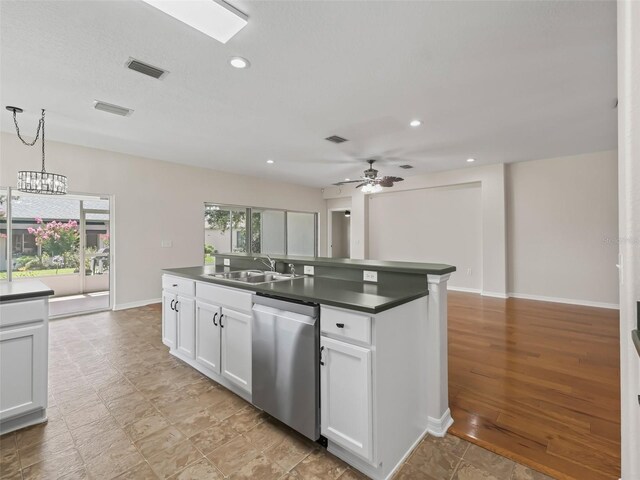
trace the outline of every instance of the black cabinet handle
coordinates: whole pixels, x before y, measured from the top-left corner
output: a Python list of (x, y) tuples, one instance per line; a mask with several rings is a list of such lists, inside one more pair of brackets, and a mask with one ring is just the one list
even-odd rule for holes
[(179, 301), (176, 301), (174, 311), (175, 309), (176, 313), (179, 313), (178, 307)]
[(322, 361), (322, 354), (325, 347), (323, 346), (321, 346), (320, 349), (320, 365), (323, 366), (326, 364)]
[(224, 328), (224, 326), (222, 322), (222, 320), (224, 316), (224, 314), (221, 314), (220, 317), (220, 327), (223, 328)]
[(345, 324), (343, 323), (336, 323), (336, 326), (339, 328), (344, 328)]
[(216, 321), (217, 315), (218, 317), (218, 312), (216, 312), (213, 317), (213, 322), (214, 326), (218, 326), (218, 325)]
[(173, 287), (177, 287), (179, 285), (177, 284), (172, 284)]
[(170, 306), (171, 310), (174, 310), (175, 311), (174, 305), (175, 299), (172, 299), (171, 302)]

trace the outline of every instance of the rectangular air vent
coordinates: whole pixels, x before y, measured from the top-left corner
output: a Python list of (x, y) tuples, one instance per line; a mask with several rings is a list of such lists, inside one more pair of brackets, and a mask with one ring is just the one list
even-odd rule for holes
[(133, 110), (127, 108), (112, 104), (96, 100), (94, 103), (94, 109), (118, 115), (123, 116), (130, 116), (133, 112)]
[(325, 140), (327, 140), (334, 143), (342, 143), (348, 141), (348, 140), (342, 137), (335, 135), (325, 138)]
[(152, 77), (156, 79), (161, 79), (169, 73), (168, 71), (162, 69), (143, 62), (130, 57), (125, 66), (130, 69), (148, 76)]
[(413, 167), (412, 165), (406, 164), (404, 165), (400, 165), (399, 168), (406, 169), (412, 169)]

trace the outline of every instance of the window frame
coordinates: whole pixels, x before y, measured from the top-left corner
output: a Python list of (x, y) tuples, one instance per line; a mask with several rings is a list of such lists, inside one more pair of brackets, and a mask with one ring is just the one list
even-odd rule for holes
[[(245, 219), (246, 228), (245, 235), (246, 250), (245, 254), (249, 255), (253, 254), (258, 255), (265, 255), (261, 252), (253, 252), (252, 243), (253, 234), (252, 227), (252, 217), (254, 210), (259, 211), (276, 211), (284, 213), (284, 256), (288, 255), (288, 213), (296, 213), (313, 215), (314, 234), (314, 257), (318, 257), (319, 239), (319, 213), (300, 210), (294, 210), (266, 207), (239, 205), (211, 202), (204, 202), (203, 218), (208, 208), (215, 206), (222, 210), (245, 210), (246, 214)], [(232, 234), (234, 228), (229, 228), (230, 242), (233, 242)], [(220, 253), (220, 255), (230, 254), (234, 254), (232, 251), (225, 253)], [(206, 226), (205, 228), (205, 238), (206, 236)]]

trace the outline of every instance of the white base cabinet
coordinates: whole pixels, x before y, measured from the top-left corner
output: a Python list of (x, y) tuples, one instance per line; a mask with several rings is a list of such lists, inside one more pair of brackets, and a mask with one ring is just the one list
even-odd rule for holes
[(46, 412), (48, 393), (48, 297), (29, 300), (19, 300), (0, 304), (0, 435), (21, 428), (46, 421)]
[(369, 349), (321, 336), (321, 364), (320, 368), (321, 390), (321, 433), (330, 440), (350, 451), (368, 460), (373, 460), (372, 443), (373, 428), (372, 430), (372, 384), (371, 353)]
[(216, 305), (206, 303), (201, 301), (197, 301), (196, 306), (196, 361), (200, 364), (214, 372), (220, 375), (221, 349), (220, 328), (219, 324), (221, 311), (221, 307)]
[(246, 314), (232, 310), (227, 308), (223, 308), (221, 318), (222, 356), (221, 363), (223, 376), (247, 392), (251, 392), (252, 349), (251, 338), (251, 315)]
[(171, 353), (219, 383), (229, 388), (245, 398), (250, 400), (251, 386), (251, 292), (244, 291), (181, 278), (163, 275), (163, 341), (170, 349)]

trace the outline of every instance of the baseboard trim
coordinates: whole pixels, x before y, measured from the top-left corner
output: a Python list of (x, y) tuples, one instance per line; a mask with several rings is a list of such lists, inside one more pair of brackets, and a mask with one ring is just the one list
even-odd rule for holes
[(449, 407), (440, 418), (428, 417), (427, 421), (428, 421), (427, 431), (430, 434), (437, 437), (444, 437), (449, 429), (453, 423), (453, 418), (451, 417), (451, 413)]
[(162, 299), (157, 297), (156, 299), (150, 299), (138, 301), (119, 304), (116, 304), (113, 309), (115, 311), (128, 309), (140, 307), (145, 306), (152, 304), (161, 303)]
[(506, 299), (509, 297), (506, 293), (498, 292), (482, 291), (481, 294), (483, 296), (495, 298)]
[(470, 288), (464, 287), (457, 287), (449, 285), (447, 285), (447, 289), (452, 291), (456, 291), (468, 293), (474, 293), (479, 294), (481, 293), (481, 289)]
[(560, 303), (565, 304), (576, 305), (619, 310), (619, 305), (617, 304), (601, 302), (595, 302), (586, 300), (570, 299), (558, 297), (552, 297), (509, 292), (509, 297), (514, 298), (548, 302), (553, 303)]

